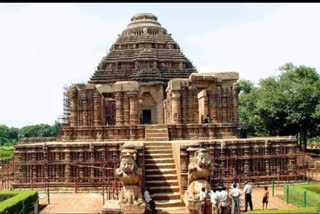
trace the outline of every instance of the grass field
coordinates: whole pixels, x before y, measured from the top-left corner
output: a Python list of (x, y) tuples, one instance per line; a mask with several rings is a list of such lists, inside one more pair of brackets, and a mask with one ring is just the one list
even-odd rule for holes
[(14, 146), (0, 146), (0, 160), (11, 159), (13, 158)]
[(276, 214), (274, 213), (281, 214), (293, 213), (297, 214), (312, 213), (317, 213), (317, 207), (309, 207), (305, 208), (301, 208), (287, 209), (269, 210), (250, 211), (249, 210), (248, 214)]

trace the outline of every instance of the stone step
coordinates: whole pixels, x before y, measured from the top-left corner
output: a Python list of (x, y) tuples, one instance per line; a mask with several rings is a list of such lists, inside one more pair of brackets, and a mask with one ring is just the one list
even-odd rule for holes
[(184, 205), (184, 203), (180, 200), (155, 200), (156, 208), (169, 207), (183, 207)]
[(149, 159), (150, 158), (146, 159), (145, 160), (145, 164), (152, 163), (174, 163), (174, 159), (172, 158), (155, 158), (151, 159), (153, 158)]
[(163, 133), (168, 134), (168, 129), (146, 129), (145, 132), (145, 134), (152, 134)]
[(151, 187), (150, 188), (152, 193), (179, 193), (179, 186), (153, 186)]
[(177, 180), (177, 176), (174, 172), (174, 174), (166, 174), (160, 175), (162, 176), (155, 174), (157, 175), (152, 174), (148, 175), (145, 175), (145, 180), (154, 180), (152, 181), (160, 180), (158, 181), (173, 180), (173, 179)]
[(145, 140), (148, 141), (169, 141), (169, 138), (167, 137), (146, 137)]
[(171, 145), (170, 147), (168, 146), (157, 146), (153, 147), (149, 146), (151, 147), (146, 147), (145, 146), (144, 151), (149, 151), (147, 152), (152, 151), (150, 152), (154, 151), (167, 150), (172, 150)]
[(151, 154), (155, 153), (160, 154), (172, 154), (172, 152), (173, 154), (172, 149), (160, 149), (158, 150), (145, 150), (144, 153), (147, 154)]
[(145, 133), (145, 138), (150, 138), (161, 137), (159, 138), (164, 137), (169, 137), (164, 133)]
[(180, 194), (178, 193), (153, 193), (155, 194), (151, 194), (151, 198), (154, 200), (169, 200), (180, 199)]
[(172, 152), (170, 153), (147, 153), (143, 154), (145, 155), (145, 158), (150, 158), (148, 159), (153, 158), (173, 158), (173, 156)]
[(152, 129), (167, 128), (168, 126), (169, 125), (160, 124), (155, 124), (151, 125), (145, 125), (145, 129)]
[(145, 173), (146, 175), (151, 174), (155, 174), (159, 175), (160, 173), (160, 175), (165, 174), (175, 174), (176, 172), (175, 168), (173, 169), (162, 169), (156, 168), (158, 169), (145, 169)]
[(147, 163), (149, 164), (145, 164), (145, 168), (148, 169), (175, 169), (175, 164), (173, 163)]
[(163, 142), (145, 142), (144, 145), (146, 147), (153, 146), (151, 147), (158, 146), (171, 146), (171, 143)]
[(146, 180), (146, 184), (151, 187), (152, 185), (152, 187), (161, 186), (168, 186), (166, 185), (171, 186), (171, 185), (175, 186), (179, 185), (177, 180)]
[(157, 209), (156, 207), (157, 214), (190, 214), (190, 211), (184, 206), (181, 206), (177, 207), (164, 207)]

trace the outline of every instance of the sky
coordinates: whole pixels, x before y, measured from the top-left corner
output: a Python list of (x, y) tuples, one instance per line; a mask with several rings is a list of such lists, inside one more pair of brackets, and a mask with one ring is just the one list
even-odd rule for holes
[(314, 3), (194, 3), (33, 3), (0, 3), (0, 99), (0, 124), (20, 128), (27, 125), (44, 123), (51, 125), (63, 114), (63, 88), (73, 83), (86, 83), (93, 74), (95, 68), (107, 53), (119, 34), (128, 26), (131, 17), (137, 13), (146, 12), (156, 15), (160, 24), (168, 31), (179, 45), (186, 57), (190, 59), (199, 72), (226, 72), (231, 71), (238, 72), (241, 78), (258, 83), (260, 79), (280, 74), (278, 67), (288, 62), (313, 67), (320, 72), (320, 44), (319, 40), (320, 34), (319, 22), (320, 18), (320, 3)]

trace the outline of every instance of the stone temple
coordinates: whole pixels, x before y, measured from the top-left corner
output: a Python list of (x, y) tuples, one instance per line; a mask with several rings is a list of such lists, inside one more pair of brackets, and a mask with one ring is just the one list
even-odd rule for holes
[[(173, 39), (166, 29), (161, 26), (156, 16), (149, 13), (143, 13), (133, 16), (126, 29), (120, 34), (107, 55), (103, 58), (87, 84), (73, 84), (66, 90), (64, 120), (60, 135), (56, 138), (36, 138), (22, 139), (16, 147), (15, 156), (14, 188), (41, 188), (49, 186), (56, 189), (74, 188), (78, 191), (84, 190), (105, 191), (109, 194), (107, 198), (116, 200), (123, 213), (129, 213), (133, 206), (143, 214), (145, 207), (141, 194), (147, 185), (151, 190), (151, 195), (158, 209), (185, 209), (192, 213), (197, 213), (196, 208), (199, 204), (195, 196), (199, 188), (222, 183), (231, 183), (234, 178), (241, 180), (249, 180), (256, 183), (274, 180), (285, 180), (302, 179), (297, 173), (297, 159), (299, 155), (295, 137), (247, 138), (238, 134), (237, 130), (244, 126), (239, 123), (238, 108), (239, 74), (235, 72), (211, 73), (199, 73), (189, 59), (184, 56), (179, 46)], [(202, 123), (207, 115), (211, 118), (209, 123)]]

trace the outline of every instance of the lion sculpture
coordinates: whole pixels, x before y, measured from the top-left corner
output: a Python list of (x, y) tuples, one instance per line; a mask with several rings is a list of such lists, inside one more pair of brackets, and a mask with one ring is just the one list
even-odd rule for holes
[(199, 149), (199, 150), (195, 152), (194, 157), (190, 164), (188, 166), (188, 180), (189, 185), (187, 191), (187, 196), (188, 200), (198, 200), (198, 195), (203, 187), (205, 187), (207, 194), (211, 189), (210, 185), (207, 180), (208, 176), (210, 175), (213, 170), (213, 165), (211, 162), (210, 156), (209, 155), (209, 151), (205, 149)]
[(123, 187), (120, 193), (120, 198), (119, 198), (121, 206), (132, 205), (139, 205), (143, 203), (140, 184), (141, 174), (141, 169), (139, 169), (132, 155), (123, 155), (120, 162), (120, 166), (115, 172), (116, 177), (118, 177)]

